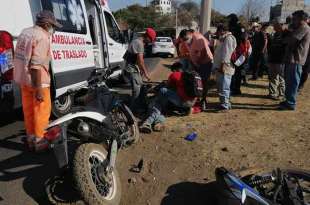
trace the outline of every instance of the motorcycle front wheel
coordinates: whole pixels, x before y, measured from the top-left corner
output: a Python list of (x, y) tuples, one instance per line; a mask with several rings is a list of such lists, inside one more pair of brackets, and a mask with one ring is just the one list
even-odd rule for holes
[(99, 178), (97, 168), (101, 163), (107, 160), (108, 154), (104, 147), (98, 144), (89, 143), (81, 145), (77, 150), (74, 157), (73, 166), (73, 178), (76, 184), (78, 190), (81, 196), (86, 203), (90, 205), (116, 205), (120, 203), (121, 195), (121, 185), (119, 176), (117, 171), (114, 169), (111, 174), (110, 178), (110, 182), (103, 182)]

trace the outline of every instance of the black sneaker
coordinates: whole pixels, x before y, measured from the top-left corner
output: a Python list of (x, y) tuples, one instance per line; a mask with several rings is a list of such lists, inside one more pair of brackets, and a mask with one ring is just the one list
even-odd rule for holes
[(139, 127), (140, 132), (148, 134), (152, 133), (152, 126), (150, 124), (144, 123)]
[(217, 112), (220, 113), (225, 113), (229, 111), (231, 109), (227, 108), (226, 108), (220, 105), (218, 108)]
[(278, 96), (268, 95), (267, 97), (272, 100), (278, 101), (280, 98)]
[(283, 102), (281, 102), (279, 106), (278, 110), (285, 111), (294, 111), (295, 109), (296, 108), (290, 105), (285, 101)]
[(233, 90), (231, 93), (232, 96), (238, 96), (242, 95), (242, 94), (241, 90)]

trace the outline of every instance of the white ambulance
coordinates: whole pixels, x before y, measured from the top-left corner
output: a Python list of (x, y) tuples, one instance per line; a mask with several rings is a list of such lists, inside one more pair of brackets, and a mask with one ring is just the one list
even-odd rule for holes
[(68, 91), (78, 88), (85, 83), (95, 69), (111, 69), (120, 68), (119, 75), (124, 65), (123, 57), (127, 47), (124, 36), (121, 32), (109, 8), (106, 0), (5, 0), (1, 2), (0, 11), (0, 97), (0, 111), (7, 111), (10, 107), (16, 108), (21, 106), (20, 93), (17, 87), (12, 81), (12, 56), (17, 37), (23, 29), (34, 25), (37, 13), (42, 10), (49, 10), (53, 12), (56, 18), (63, 26), (62, 28), (57, 30), (51, 39), (52, 43), (52, 59), (51, 64), (53, 107), (53, 114), (58, 116), (69, 112), (73, 104), (73, 95), (68, 95)]

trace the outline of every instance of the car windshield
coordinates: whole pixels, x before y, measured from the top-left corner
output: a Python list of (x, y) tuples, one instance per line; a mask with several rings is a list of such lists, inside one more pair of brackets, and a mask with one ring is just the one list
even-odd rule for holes
[(156, 38), (156, 42), (171, 42), (173, 41), (169, 38)]

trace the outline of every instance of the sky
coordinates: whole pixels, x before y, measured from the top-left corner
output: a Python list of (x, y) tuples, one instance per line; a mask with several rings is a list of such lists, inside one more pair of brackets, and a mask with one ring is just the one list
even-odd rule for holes
[[(224, 14), (228, 14), (239, 11), (241, 6), (244, 1), (245, 0), (213, 0), (213, 8), (214, 8)], [(147, 0), (108, 0), (110, 8), (114, 11), (120, 8), (123, 8), (129, 5), (137, 3), (144, 5), (146, 4)], [(195, 1), (200, 4), (200, 0), (193, 0)], [(147, 1), (150, 2), (150, 0)]]

